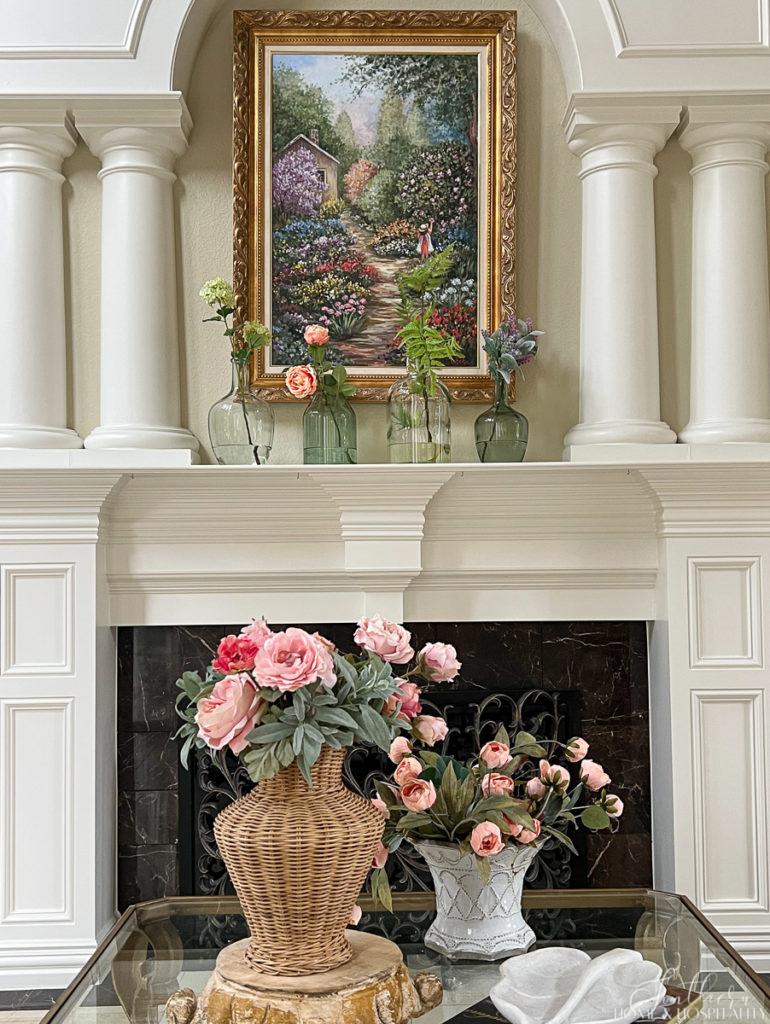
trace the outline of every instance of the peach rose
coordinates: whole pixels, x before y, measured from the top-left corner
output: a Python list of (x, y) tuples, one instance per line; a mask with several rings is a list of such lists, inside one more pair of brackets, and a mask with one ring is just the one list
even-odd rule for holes
[(401, 787), (407, 782), (420, 776), (423, 770), (420, 761), (413, 757), (404, 757), (397, 766), (394, 773), (394, 778), (397, 784)]
[(412, 744), (405, 736), (398, 736), (392, 742), (389, 749), (389, 757), (392, 762), (398, 764), (404, 758), (410, 755), (412, 751)]
[(317, 391), (318, 382), (315, 369), (310, 365), (298, 365), (290, 368), (286, 374), (285, 381), (287, 389), (294, 398), (301, 399), (312, 397)]
[(480, 752), (480, 758), (488, 767), (493, 768), (503, 767), (510, 761), (510, 748), (505, 744), (495, 741), (490, 741), (483, 746)]
[(217, 655), (211, 664), (214, 670), (223, 674), (228, 674), (251, 670), (260, 648), (259, 644), (249, 636), (236, 636), (232, 634), (222, 638), (218, 646)]
[(304, 340), (310, 346), (323, 346), (327, 344), (329, 340), (329, 331), (324, 327), (317, 324), (305, 326), (304, 335)]
[(423, 715), (418, 715), (412, 722), (412, 730), (414, 737), (429, 746), (433, 746), (438, 742), (444, 739), (448, 733), (448, 726), (444, 719), (435, 716)]
[(611, 794), (607, 794), (604, 804), (604, 808), (606, 812), (610, 817), (617, 818), (622, 815), (624, 808), (624, 803), (617, 795)]
[(356, 904), (353, 908), (351, 914), (349, 922), (349, 926), (356, 926), (360, 923), (362, 916), (362, 908)]
[(361, 647), (379, 656), (383, 661), (396, 664), (404, 664), (410, 661), (414, 654), (414, 649), (410, 646), (411, 633), (402, 626), (385, 619), (378, 615), (360, 618), (354, 637), (354, 642)]
[(385, 802), (379, 797), (371, 798), (371, 802), (375, 809), (381, 814), (383, 818), (388, 819), (389, 817), (389, 811)]
[(212, 749), (217, 750), (227, 746), (237, 755), (247, 746), (247, 735), (261, 719), (267, 708), (267, 702), (258, 696), (256, 688), (247, 674), (227, 675), (215, 684), (210, 695), (199, 700), (195, 717), (201, 739)]
[(501, 830), (497, 825), (491, 822), (484, 821), (476, 825), (471, 833), (470, 844), (474, 852), (481, 857), (488, 857), (499, 853), (504, 847)]
[(576, 763), (584, 759), (589, 749), (589, 745), (582, 737), (574, 737), (567, 742), (565, 756), (571, 763)]
[(541, 823), (539, 819), (535, 818), (533, 821), (534, 829), (532, 830), (522, 827), (517, 836), (516, 837), (517, 841), (523, 844), (527, 844), (532, 842), (540, 836), (541, 830)]
[(419, 715), (422, 709), (420, 702), (421, 689), (415, 684), (401, 679), (397, 679), (398, 688), (396, 692), (387, 698), (383, 712), (388, 715), (394, 715), (397, 711), (397, 717), (403, 721), (408, 721)]
[(570, 779), (569, 772), (563, 767), (556, 765), (551, 765), (546, 759), (541, 759), (539, 763), (540, 780), (546, 785), (551, 785), (557, 790), (565, 789), (569, 785)]
[(581, 769), (581, 780), (590, 791), (598, 791), (610, 783), (611, 779), (599, 763), (587, 759), (582, 762)]
[(388, 849), (380, 840), (374, 854), (371, 865), (372, 868), (380, 868), (384, 867), (389, 855)]
[(260, 686), (273, 687), (285, 692), (292, 692), (318, 680), (327, 686), (332, 686), (336, 680), (332, 657), (327, 648), (304, 630), (291, 626), (286, 631), (272, 634), (265, 642), (255, 659), (253, 674)]
[(547, 790), (541, 779), (536, 777), (529, 780), (526, 787), (528, 795), (532, 798), (536, 800), (542, 799), (546, 794)]
[(427, 810), (435, 803), (437, 794), (433, 783), (418, 778), (408, 781), (401, 789), (401, 799), (408, 810), (418, 812)]
[(484, 796), (506, 796), (513, 792), (513, 780), (507, 776), (495, 772), (491, 772), (483, 776), (481, 787)]
[(452, 645), (437, 642), (426, 644), (418, 654), (419, 664), (424, 670), (429, 679), (433, 682), (451, 681), (456, 677), (461, 667), (461, 663), (457, 659), (456, 649)]

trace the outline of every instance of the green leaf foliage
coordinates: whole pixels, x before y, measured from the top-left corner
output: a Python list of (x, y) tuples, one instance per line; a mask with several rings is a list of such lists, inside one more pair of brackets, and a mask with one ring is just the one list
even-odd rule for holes
[(605, 810), (598, 804), (589, 804), (582, 812), (580, 816), (580, 820), (585, 827), (595, 831), (605, 829), (610, 827), (611, 821), (609, 816)]

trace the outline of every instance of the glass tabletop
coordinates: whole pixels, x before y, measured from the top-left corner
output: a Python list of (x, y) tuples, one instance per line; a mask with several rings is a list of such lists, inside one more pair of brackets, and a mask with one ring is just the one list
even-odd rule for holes
[[(560, 945), (583, 949), (593, 957), (615, 947), (635, 949), (662, 967), (668, 1006), (655, 1012), (658, 1020), (770, 1022), (770, 990), (685, 897), (648, 890), (536, 890), (524, 894), (525, 917), (537, 936), (537, 947)], [(199, 993), (205, 987), (220, 948), (248, 935), (236, 897), (180, 897), (140, 904), (124, 913), (84, 968), (44, 1020), (44, 1024), (163, 1024), (166, 999), (177, 990), (188, 987)], [(421, 940), (434, 915), (431, 894), (395, 896), (394, 913), (378, 912), (362, 899), (365, 913), (360, 926), (397, 942), (412, 973), (427, 969), (441, 978), (445, 992), (442, 1005), (420, 1019), (425, 1024), (450, 1021), (486, 997), (499, 975), (498, 964), (450, 960), (426, 948)]]

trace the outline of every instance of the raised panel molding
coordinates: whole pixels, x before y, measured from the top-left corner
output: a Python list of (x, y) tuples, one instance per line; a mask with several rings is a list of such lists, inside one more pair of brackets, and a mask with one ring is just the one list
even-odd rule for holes
[(761, 667), (763, 663), (762, 634), (760, 557), (744, 558), (720, 557), (693, 557), (688, 559), (688, 599), (690, 668), (738, 668)]
[(0, 622), (2, 626), (2, 655), (0, 659), (0, 677), (72, 675), (74, 671), (74, 564), (64, 564), (38, 564), (4, 565), (0, 571)]
[(81, 44), (56, 43), (33, 45), (12, 45), (0, 46), (0, 59), (35, 59), (39, 60), (74, 59), (132, 59), (136, 57), (142, 30), (152, 0), (134, 0), (121, 39), (112, 42)]
[(73, 722), (73, 699), (14, 698), (0, 701), (0, 902), (0, 924), (69, 922), (74, 919), (73, 893), (74, 889)]
[(768, 908), (768, 859), (764, 724), (764, 690), (693, 690), (691, 709), (696, 897), (699, 906), (707, 912), (766, 912)]

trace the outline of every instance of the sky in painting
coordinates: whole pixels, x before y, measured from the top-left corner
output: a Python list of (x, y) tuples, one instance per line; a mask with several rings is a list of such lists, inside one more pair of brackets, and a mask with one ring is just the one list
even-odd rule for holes
[(301, 73), (308, 84), (320, 87), (333, 105), (335, 116), (344, 109), (350, 114), (357, 143), (362, 146), (370, 145), (373, 141), (382, 94), (379, 90), (354, 93), (349, 83), (342, 80), (345, 64), (345, 57), (341, 55), (313, 53), (309, 54), (274, 54), (273, 59), (273, 69), (290, 68)]

